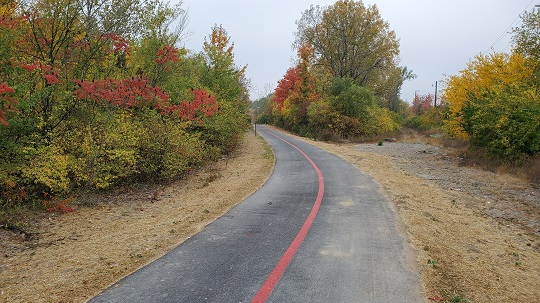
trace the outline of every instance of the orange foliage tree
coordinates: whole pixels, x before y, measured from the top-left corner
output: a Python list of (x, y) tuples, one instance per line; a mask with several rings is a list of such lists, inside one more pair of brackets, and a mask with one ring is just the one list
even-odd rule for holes
[(288, 69), (284, 77), (278, 82), (273, 99), (274, 103), (274, 115), (276, 115), (284, 122), (286, 127), (299, 129), (303, 126), (307, 125), (307, 110), (311, 103), (319, 99), (319, 95), (316, 88), (315, 79), (311, 71), (311, 58), (313, 54), (313, 48), (307, 44), (299, 48), (298, 53), (299, 61), (296, 66)]

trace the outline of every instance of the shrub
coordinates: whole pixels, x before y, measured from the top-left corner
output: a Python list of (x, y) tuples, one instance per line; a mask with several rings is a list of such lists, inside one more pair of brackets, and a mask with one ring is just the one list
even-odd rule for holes
[(373, 93), (367, 88), (355, 84), (353, 80), (349, 78), (336, 78), (333, 83), (330, 89), (330, 93), (334, 98), (330, 99), (334, 108), (342, 115), (353, 118), (366, 119), (369, 117), (369, 109), (376, 106), (375, 97)]
[(26, 180), (26, 183), (33, 184), (44, 191), (57, 194), (68, 192), (72, 185), (69, 176), (70, 168), (72, 164), (73, 160), (70, 156), (65, 154), (63, 150), (57, 146), (52, 145), (50, 146), (43, 146), (32, 152), (32, 157), (28, 165), (22, 168), (22, 178)]
[(388, 109), (375, 106), (369, 109), (368, 114), (368, 118), (362, 126), (363, 128), (361, 134), (364, 135), (374, 135), (396, 130), (401, 127), (397, 121), (397, 117), (394, 117), (394, 113), (393, 113)]
[(192, 128), (201, 132), (201, 138), (210, 148), (214, 148), (217, 156), (222, 152), (227, 153), (232, 151), (238, 144), (249, 124), (249, 116), (236, 110), (232, 104), (224, 103), (220, 105), (219, 111), (214, 116), (207, 118), (202, 126), (196, 126)]
[(103, 119), (102, 123), (99, 127), (87, 128), (84, 134), (82, 142), (78, 150), (74, 151), (82, 168), (76, 171), (75, 179), (81, 184), (89, 186), (93, 188), (102, 189), (108, 188), (123, 181), (134, 177), (137, 173), (137, 165), (138, 157), (137, 152), (134, 147), (137, 145), (138, 133), (140, 133), (140, 127), (125, 115), (119, 114), (111, 114)]
[(540, 152), (540, 110), (540, 103), (526, 94), (521, 95), (517, 92), (507, 91), (506, 93), (497, 95), (487, 94), (482, 98), (476, 98), (466, 101), (463, 107), (463, 128), (469, 135), (471, 144), (477, 147), (484, 147), (493, 155), (501, 159), (521, 161), (525, 156), (534, 156)]
[[(210, 151), (204, 149), (204, 141), (200, 140), (200, 134), (194, 134), (186, 132), (184, 125), (161, 121), (154, 121), (150, 120), (144, 124), (146, 127), (139, 137), (137, 149), (138, 156), (137, 168), (141, 182), (142, 181), (171, 180), (180, 175), (193, 166), (197, 166), (204, 162), (209, 157)], [(160, 135), (156, 136), (156, 131), (161, 131)]]
[(411, 128), (419, 130), (427, 130), (435, 128), (440, 128), (444, 127), (444, 121), (447, 117), (448, 107), (432, 107), (419, 114), (420, 115), (415, 115), (411, 117), (406, 121), (406, 125)]

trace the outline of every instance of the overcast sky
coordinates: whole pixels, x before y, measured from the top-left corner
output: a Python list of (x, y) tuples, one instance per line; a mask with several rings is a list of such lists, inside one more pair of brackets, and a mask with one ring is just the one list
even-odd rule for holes
[[(435, 81), (445, 80), (448, 75), (457, 75), (475, 55), (493, 50), (511, 52), (511, 28), (522, 24), (519, 16), (525, 10), (532, 10), (536, 4), (540, 4), (540, 0), (389, 0), (380, 1), (365, 0), (364, 5), (376, 4), (383, 19), (387, 21), (400, 40), (400, 49), (401, 65), (413, 70), (418, 77), (405, 83), (403, 87), (401, 96), (403, 100), (411, 102), (416, 91), (422, 94), (435, 92)], [(235, 63), (240, 66), (249, 65), (246, 72), (252, 83), (251, 98), (255, 100), (270, 92), (292, 64), (292, 60), (296, 55), (291, 46), (296, 28), (295, 21), (300, 19), (303, 11), (312, 5), (330, 6), (336, 1), (306, 0), (183, 0), (182, 8), (188, 10), (189, 22), (187, 29), (191, 34), (184, 43), (185, 47), (195, 52), (201, 51), (204, 39), (209, 35), (214, 24), (221, 25), (225, 28), (234, 43)]]

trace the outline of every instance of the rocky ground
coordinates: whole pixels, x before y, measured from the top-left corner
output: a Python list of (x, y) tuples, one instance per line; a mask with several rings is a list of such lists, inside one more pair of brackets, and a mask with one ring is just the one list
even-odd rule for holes
[(540, 187), (528, 183), (521, 179), (506, 175), (480, 169), (475, 167), (465, 166), (462, 158), (455, 155), (455, 150), (422, 143), (392, 143), (387, 142), (380, 146), (373, 144), (360, 144), (355, 147), (359, 152), (373, 153), (387, 156), (400, 168), (406, 173), (435, 184), (442, 189), (471, 194), (471, 200), (464, 201), (467, 207), (474, 209), (484, 215), (496, 219), (502, 224), (515, 224), (532, 234), (540, 235)]

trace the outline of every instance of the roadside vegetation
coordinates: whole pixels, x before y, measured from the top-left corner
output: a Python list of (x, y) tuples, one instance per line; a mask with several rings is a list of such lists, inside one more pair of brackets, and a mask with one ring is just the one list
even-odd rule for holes
[(469, 161), (493, 170), (503, 166), (508, 171), (516, 171), (538, 183), (540, 176), (540, 102), (539, 33), (540, 13), (536, 11), (524, 14), (522, 25), (513, 29), (514, 47), (511, 53), (478, 54), (458, 75), (449, 76), (444, 82), (445, 87), (437, 103), (433, 95), (416, 95), (411, 105), (399, 99), (402, 84), (415, 76), (411, 70), (399, 65), (399, 40), (380, 15), (376, 6), (366, 6), (360, 1), (341, 0), (327, 7), (312, 6), (304, 12), (298, 22), (294, 45), (298, 52), (297, 63), (286, 71), (273, 93), (255, 102), (254, 107), (258, 112), (258, 122), (273, 124), (303, 136), (321, 140), (380, 141), (384, 138), (397, 137), (405, 128), (432, 134), (447, 144), (464, 146), (462, 155)]
[(29, 1), (3, 1), (0, 6), (0, 209), (5, 210), (23, 206), (69, 211), (69, 201), (79, 192), (101, 191), (129, 184), (172, 180), (190, 170), (233, 150), (243, 135), (248, 124), (246, 112), (249, 102), (247, 91), (248, 81), (244, 75), (245, 68), (234, 64), (234, 46), (224, 27), (214, 26), (206, 39), (201, 53), (195, 53), (178, 46), (184, 36), (187, 14), (180, 6), (159, 0), (145, 1), (136, 0), (118, 1), (33, 0)]

